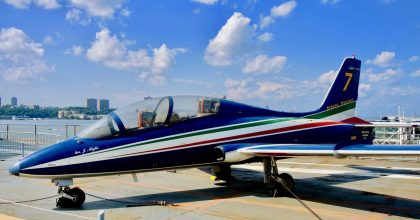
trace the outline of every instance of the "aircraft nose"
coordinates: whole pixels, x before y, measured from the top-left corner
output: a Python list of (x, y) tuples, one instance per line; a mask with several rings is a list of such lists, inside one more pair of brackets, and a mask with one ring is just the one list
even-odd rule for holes
[(9, 173), (16, 176), (19, 176), (20, 168), (20, 163), (17, 163), (15, 164), (9, 168)]

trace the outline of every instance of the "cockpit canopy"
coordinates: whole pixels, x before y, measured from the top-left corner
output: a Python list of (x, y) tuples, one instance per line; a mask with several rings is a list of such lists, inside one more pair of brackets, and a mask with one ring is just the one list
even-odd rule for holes
[(167, 96), (167, 97), (147, 99), (116, 110), (112, 112), (103, 118), (87, 128), (77, 136), (81, 138), (103, 138), (132, 132), (153, 127), (162, 126), (171, 124), (195, 118), (213, 115), (218, 113), (220, 106), (220, 100), (214, 98), (195, 96)]

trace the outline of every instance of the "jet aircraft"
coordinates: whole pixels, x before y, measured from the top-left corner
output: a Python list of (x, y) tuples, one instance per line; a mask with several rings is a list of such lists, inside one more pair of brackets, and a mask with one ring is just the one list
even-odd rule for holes
[(275, 160), (300, 156), (332, 156), (339, 158), (351, 156), (420, 155), (420, 146), (400, 146), (372, 145), (373, 128), (365, 121), (354, 116), (358, 94), (361, 61), (353, 57), (345, 58), (322, 104), (318, 109), (308, 112), (282, 112), (252, 106), (223, 99), (197, 96), (169, 96), (144, 100), (116, 110), (95, 123), (73, 138), (51, 145), (23, 158), (9, 169), (10, 173), (17, 176), (50, 179), (58, 186), (61, 196), (57, 201), (57, 206), (81, 206), (85, 199), (85, 193), (79, 188), (71, 188), (74, 178), (90, 177), (103, 175), (126, 174), (183, 168), (212, 166), (216, 178), (231, 182), (231, 165), (258, 161), (263, 163), (264, 171), (264, 183), (270, 183), (278, 191), (292, 190), (294, 186), (294, 179), (287, 173), (279, 173)]

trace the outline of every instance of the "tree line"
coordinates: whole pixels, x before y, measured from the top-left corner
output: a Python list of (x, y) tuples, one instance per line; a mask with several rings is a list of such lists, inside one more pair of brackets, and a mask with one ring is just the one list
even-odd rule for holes
[(22, 106), (13, 107), (10, 105), (5, 105), (0, 107), (0, 116), (14, 116), (18, 117), (41, 118), (57, 118), (58, 114), (58, 111), (62, 110), (71, 111), (75, 111), (75, 112), (87, 115), (105, 115), (109, 113), (115, 109), (110, 109), (99, 111), (95, 109), (83, 107), (67, 107), (63, 108), (55, 107), (31, 108), (22, 105)]

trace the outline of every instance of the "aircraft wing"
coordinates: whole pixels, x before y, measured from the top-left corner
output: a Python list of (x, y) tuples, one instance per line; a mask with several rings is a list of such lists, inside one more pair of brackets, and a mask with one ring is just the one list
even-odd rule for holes
[(266, 145), (256, 145), (248, 147), (239, 148), (237, 151), (241, 153), (256, 156), (290, 157), (301, 156), (334, 156), (339, 158), (349, 156), (420, 156), (420, 145), (373, 145), (361, 144), (347, 145), (343, 146), (330, 144), (268, 144)]

